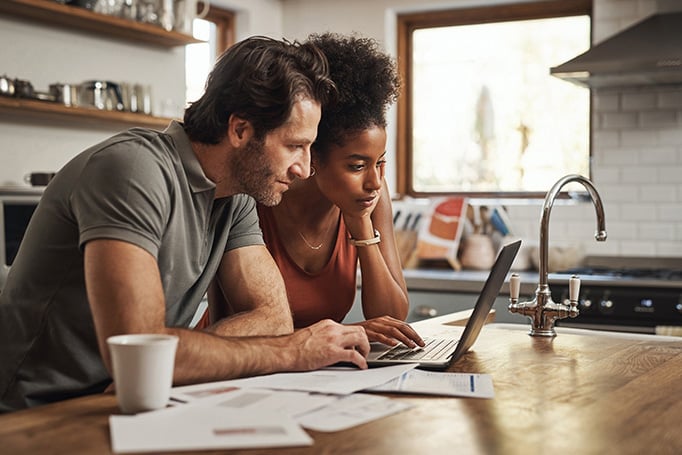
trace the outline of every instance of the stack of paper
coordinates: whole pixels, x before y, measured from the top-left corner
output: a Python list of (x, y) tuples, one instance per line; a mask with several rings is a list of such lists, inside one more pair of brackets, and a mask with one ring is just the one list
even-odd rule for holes
[(493, 394), (491, 378), (487, 375), (479, 375), (448, 373), (432, 373), (415, 370), (416, 364), (364, 370), (341, 368), (332, 368), (304, 373), (283, 373), (257, 377), (174, 388), (171, 394), (176, 406), (157, 411), (130, 416), (110, 416), (110, 428), (113, 451), (118, 453), (160, 451), (308, 446), (313, 441), (302, 428), (319, 431), (339, 431), (396, 413), (411, 407), (408, 403), (377, 395), (354, 393), (364, 390), (491, 398)]

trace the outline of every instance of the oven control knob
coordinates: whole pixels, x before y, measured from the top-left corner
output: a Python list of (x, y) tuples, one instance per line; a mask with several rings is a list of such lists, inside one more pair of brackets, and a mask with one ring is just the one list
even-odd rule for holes
[(605, 313), (609, 313), (613, 311), (613, 308), (614, 304), (611, 300), (607, 299), (604, 299), (600, 301), (599, 307), (601, 311)]
[(582, 301), (581, 299), (580, 305), (584, 308), (590, 308), (592, 305), (592, 303), (590, 299), (583, 299)]
[(682, 303), (678, 303), (675, 308), (678, 312), (682, 313)]

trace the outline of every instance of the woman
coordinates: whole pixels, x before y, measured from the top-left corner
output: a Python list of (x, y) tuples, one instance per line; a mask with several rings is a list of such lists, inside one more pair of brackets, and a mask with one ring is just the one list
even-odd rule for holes
[(331, 77), (340, 93), (338, 103), (324, 112), (313, 148), (310, 179), (296, 181), (283, 196), (282, 202), (274, 207), (259, 206), (259, 216), (266, 243), (283, 273), (296, 328), (304, 327), (325, 318), (342, 321), (352, 306), (356, 288), (356, 269), (359, 261), (362, 279), (362, 302), (365, 321), (357, 323), (365, 328), (371, 341), (380, 341), (392, 345), (399, 341), (411, 346), (422, 339), (403, 321), (408, 315), (408, 296), (394, 239), (390, 197), (384, 178), (386, 158), (386, 108), (398, 98), (399, 80), (393, 60), (381, 51), (373, 39), (327, 34), (313, 35), (308, 39), (325, 53), (329, 62)]
[[(322, 319), (342, 321), (353, 305), (356, 288), (356, 270), (359, 261), (362, 280), (362, 303), (365, 320), (356, 324), (364, 327), (369, 339), (391, 345), (401, 342), (410, 347), (424, 344), (418, 334), (404, 321), (408, 313), (408, 296), (393, 232), (391, 201), (384, 177), (386, 158), (386, 108), (398, 98), (399, 79), (392, 59), (380, 51), (375, 40), (327, 33), (308, 37), (326, 54), (330, 68), (330, 76), (337, 86), (339, 96), (337, 104), (323, 112), (316, 140), (312, 147), (311, 176), (305, 180), (298, 180), (292, 184), (279, 205), (271, 207), (259, 205), (258, 212), (265, 241), (283, 275), (296, 329), (306, 327)], [(210, 304), (212, 320), (225, 315), (216, 313), (216, 305)]]

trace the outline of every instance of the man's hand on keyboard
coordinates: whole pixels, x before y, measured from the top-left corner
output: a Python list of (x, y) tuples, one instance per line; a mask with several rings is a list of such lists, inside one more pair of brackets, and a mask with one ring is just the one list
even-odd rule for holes
[(370, 342), (380, 342), (390, 346), (394, 346), (401, 343), (410, 348), (414, 348), (418, 346), (424, 346), (424, 341), (410, 325), (403, 321), (387, 316), (383, 316), (353, 324), (362, 326), (365, 330), (368, 338)]

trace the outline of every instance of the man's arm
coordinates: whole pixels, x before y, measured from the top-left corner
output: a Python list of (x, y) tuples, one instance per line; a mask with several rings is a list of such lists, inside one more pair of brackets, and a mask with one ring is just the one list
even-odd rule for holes
[(220, 335), (232, 336), (278, 335), (291, 333), (294, 328), (283, 279), (276, 264), (265, 246), (254, 245), (231, 250), (224, 254), (216, 277), (209, 291), (209, 312), (212, 321), (217, 321), (206, 330)]
[(165, 326), (165, 302), (156, 260), (147, 250), (122, 241), (103, 239), (88, 242), (85, 246), (85, 275), (87, 291), (101, 354), (107, 369), (112, 370), (106, 339), (113, 335), (131, 333), (163, 333), (177, 335), (180, 339), (176, 356), (174, 384), (184, 384), (211, 381), (282, 371), (301, 371), (319, 368), (338, 362), (351, 362), (366, 369), (365, 357), (370, 350), (364, 328), (343, 326), (327, 320), (288, 336), (228, 338), (204, 332)]

